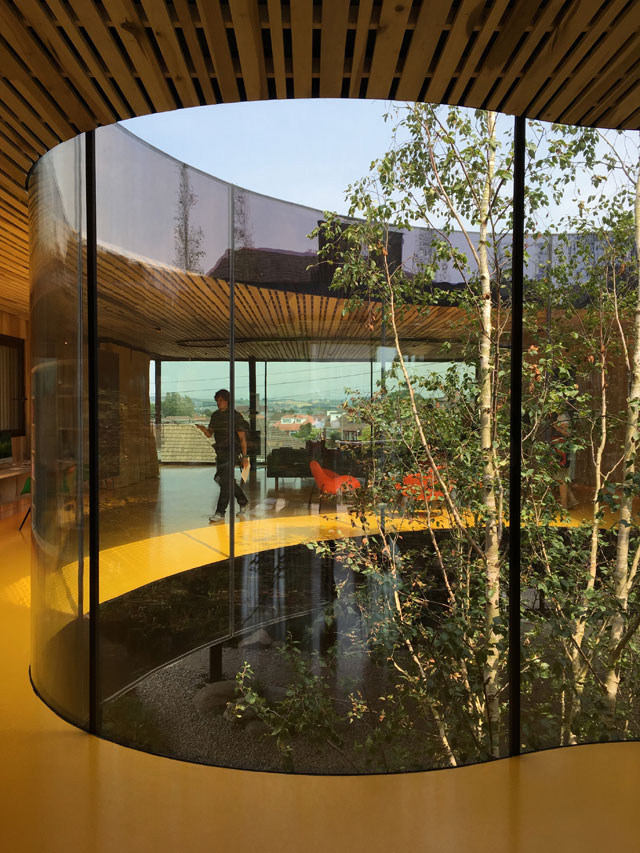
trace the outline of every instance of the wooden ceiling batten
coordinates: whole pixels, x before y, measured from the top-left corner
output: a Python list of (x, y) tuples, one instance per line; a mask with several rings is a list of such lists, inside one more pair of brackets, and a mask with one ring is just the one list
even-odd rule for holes
[(389, 97), (392, 82), (396, 72), (400, 50), (403, 42), (412, 5), (411, 0), (383, 0), (380, 18), (368, 80), (366, 97), (371, 98), (381, 98), (385, 99)]
[(18, 92), (6, 81), (0, 79), (0, 101), (4, 106), (3, 117), (6, 122), (14, 126), (18, 132), (27, 136), (33, 148), (45, 151), (54, 146), (60, 141), (53, 132), (43, 121), (33, 108), (25, 102)]
[(273, 69), (277, 99), (283, 99), (287, 97), (285, 69), (285, 63), (283, 33), (282, 10), (280, 0), (268, 0), (268, 21), (270, 33), (272, 51)]
[[(503, 67), (504, 71), (502, 78), (491, 93), (491, 104), (496, 107), (501, 106), (509, 93), (507, 103), (511, 104), (514, 100), (522, 75), (523, 70), (533, 55), (546, 41), (547, 33), (553, 33), (554, 25), (566, 4), (564, 0), (550, 0), (547, 5), (540, 10), (540, 14), (532, 19), (526, 33), (526, 37), (519, 45), (516, 39), (518, 35), (515, 27), (504, 28), (493, 47), (497, 62)], [(516, 83), (513, 92), (508, 93), (514, 82)], [(508, 32), (514, 33), (512, 38), (507, 37)], [(514, 50), (518, 45), (518, 50), (513, 54)]]
[(5, 176), (17, 187), (19, 187), (22, 181), (25, 172), (9, 155), (6, 151), (0, 151), (0, 172)]
[(562, 15), (555, 21), (549, 38), (536, 52), (526, 70), (526, 86), (519, 86), (509, 99), (509, 104), (512, 105), (514, 114), (523, 115), (532, 102), (532, 90), (535, 98), (540, 103), (542, 98), (560, 57), (562, 63), (567, 62), (573, 48), (584, 31), (585, 20), (591, 20), (601, 5), (601, 0), (584, 0), (581, 9), (575, 3), (565, 9)]
[(484, 3), (478, 3), (478, 0), (462, 0), (455, 12), (455, 17), (447, 35), (446, 41), (426, 89), (423, 100), (429, 102), (438, 103), (444, 98), (445, 94), (450, 87), (461, 57), (470, 39), (474, 27), (480, 22)]
[[(640, 57), (635, 42), (630, 38), (614, 55), (609, 63), (603, 69), (598, 79), (594, 80), (588, 91), (583, 91), (572, 103), (562, 116), (562, 120), (567, 124), (579, 120), (586, 115), (602, 114), (602, 110), (593, 106), (594, 102), (599, 105), (607, 100), (617, 103), (620, 97), (624, 95), (637, 79), (630, 66), (635, 60), (636, 68)], [(637, 20), (640, 26), (640, 13)]]
[(310, 98), (312, 94), (312, 52), (313, 42), (312, 35), (313, 13), (313, 0), (290, 0), (291, 28), (292, 41), (293, 91), (295, 98)]
[(350, 4), (349, 0), (324, 0), (322, 7), (322, 32), (320, 70), (320, 84), (319, 91), (320, 97), (334, 98), (340, 96), (344, 74), (345, 58), (345, 50)]
[[(583, 73), (580, 67), (606, 33), (610, 27), (628, 5), (628, 0), (613, 0), (605, 4), (600, 3), (590, 20), (585, 20), (582, 10), (575, 8), (569, 11), (568, 16), (574, 15), (576, 27), (567, 27), (567, 34), (564, 39), (559, 39), (561, 50), (556, 54), (552, 49), (543, 54), (543, 58), (547, 63), (547, 72), (551, 78), (547, 84), (530, 102), (527, 108), (534, 115), (544, 118), (552, 111), (554, 116), (551, 120), (558, 120), (562, 113), (576, 96), (576, 84), (588, 89), (599, 70), (597, 63), (593, 65), (591, 76)], [(559, 22), (558, 31), (562, 35), (565, 22)], [(594, 11), (589, 4), (586, 11)], [(573, 41), (569, 42), (569, 36), (574, 36)], [(620, 46), (616, 43), (614, 51)]]
[(103, 5), (133, 66), (137, 69), (144, 80), (144, 87), (148, 93), (156, 110), (168, 110), (175, 109), (179, 106), (174, 99), (164, 73), (158, 62), (146, 28), (140, 19), (137, 4), (131, 0), (102, 0)]
[(111, 105), (119, 119), (133, 116), (132, 107), (126, 103), (118, 87), (114, 85), (113, 72), (107, 73), (105, 64), (101, 52), (96, 51), (95, 46), (83, 36), (82, 30), (87, 28), (80, 28), (72, 17), (66, 5), (60, 0), (46, 0), (55, 21), (55, 27), (64, 33), (68, 41), (78, 53), (86, 68), (87, 76), (92, 76), (101, 89)]
[(199, 98), (186, 60), (184, 56), (174, 23), (171, 18), (167, 4), (162, 0), (141, 0), (148, 19), (148, 24), (151, 28), (162, 55), (171, 79), (174, 83), (183, 107), (195, 106), (199, 104)]
[[(2, 231), (6, 237), (7, 233), (18, 239), (23, 240), (27, 238), (28, 234), (28, 230), (26, 221), (19, 222), (15, 221), (8, 217), (2, 216), (0, 219), (0, 223), (2, 223)], [(17, 251), (15, 256), (18, 256)]]
[(224, 102), (236, 102), (240, 99), (234, 65), (232, 60), (225, 26), (222, 15), (220, 4), (209, 0), (196, 0), (198, 9), (216, 76), (217, 83)]
[(473, 81), (482, 56), (502, 19), (510, 0), (496, 0), (489, 9), (485, 20), (478, 26), (476, 38), (469, 52), (458, 68), (458, 75), (449, 95), (451, 102), (455, 103), (461, 100), (466, 91), (468, 92)]
[[(86, 108), (77, 98), (51, 57), (49, 51), (43, 48), (42, 39), (36, 39), (23, 20), (11, 6), (3, 4), (1, 35), (5, 42), (2, 59), (3, 76), (11, 79), (14, 74), (16, 79), (22, 83), (40, 81), (46, 86), (46, 91), (54, 103), (59, 104), (59, 120), (68, 127), (75, 128), (81, 127), (87, 123)], [(42, 98), (42, 90), (38, 96)], [(16, 59), (13, 55), (21, 57)]]
[[(4, 187), (0, 186), (0, 200), (2, 203), (2, 211), (4, 216), (14, 225), (19, 228), (27, 221), (26, 212), (26, 205), (27, 195), (24, 189), (17, 196), (6, 190)], [(24, 248), (18, 245), (17, 249), (21, 254)], [(24, 232), (28, 230), (25, 223)]]
[(188, 0), (172, 0), (189, 53), (189, 59), (193, 63), (195, 75), (203, 94), (204, 102), (208, 104), (216, 103), (216, 98), (212, 84), (210, 71), (207, 65), (207, 59), (202, 51), (196, 26)]
[[(602, 105), (604, 110), (607, 106), (604, 102), (605, 95), (610, 104), (616, 100), (601, 85), (608, 80), (616, 86), (619, 79), (627, 74), (629, 62), (635, 63), (638, 56), (637, 46), (632, 39), (627, 39), (630, 26), (640, 27), (640, 3), (625, 13), (623, 23), (617, 23), (616, 28), (621, 27), (620, 36), (623, 47), (613, 50), (603, 39), (580, 65), (579, 74), (568, 80), (566, 85), (553, 102), (553, 109), (558, 111), (562, 122), (569, 123), (576, 112), (583, 114), (589, 110), (589, 104)], [(590, 82), (588, 86), (579, 82), (588, 78)]]
[(20, 11), (26, 24), (32, 30), (38, 33), (39, 39), (46, 44), (50, 53), (55, 56), (57, 61), (65, 70), (65, 74), (73, 81), (74, 85), (86, 104), (91, 110), (96, 121), (107, 124), (117, 120), (118, 116), (109, 103), (100, 97), (96, 88), (87, 72), (87, 68), (76, 58), (76, 54), (71, 50), (57, 28), (48, 16), (44, 14), (41, 6), (34, 0), (16, 0), (16, 6)]
[(253, 0), (230, 0), (230, 8), (235, 31), (245, 89), (248, 100), (262, 100), (267, 98), (267, 83), (261, 24), (259, 19), (258, 8)]
[(638, 101), (637, 92), (640, 85), (640, 71), (637, 69), (631, 79), (625, 78), (621, 85), (628, 85), (629, 89), (625, 95), (621, 97), (618, 103), (614, 106), (604, 109), (598, 118), (598, 122), (602, 122), (605, 126), (609, 126), (609, 121), (613, 127), (633, 125), (639, 122), (640, 109), (638, 105)]
[[(150, 107), (143, 90), (129, 68), (128, 59), (123, 53), (110, 28), (101, 14), (102, 7), (98, 8), (93, 3), (83, 4), (76, 14), (78, 24), (75, 34), (69, 28), (68, 35), (75, 43), (84, 42), (90, 52), (96, 56), (96, 61), (103, 63), (108, 70), (108, 76), (126, 101), (134, 115), (144, 114)], [(71, 0), (78, 7), (79, 0)]]
[(371, 23), (372, 15), (373, 0), (361, 0), (358, 5), (355, 36), (352, 61), (351, 66), (351, 76), (349, 90), (349, 97), (353, 98), (358, 97), (360, 91), (365, 62), (365, 58), (368, 36)]
[(18, 182), (26, 172), (30, 169), (32, 161), (16, 141), (4, 132), (4, 126), (0, 124), (0, 149), (6, 157), (6, 161), (10, 164), (11, 168), (18, 167), (15, 176)]
[(42, 87), (38, 79), (30, 76), (8, 51), (0, 37), (0, 50), (2, 54), (2, 67), (5, 78), (18, 95), (21, 100), (27, 104), (38, 104), (39, 121), (44, 121), (52, 130), (57, 143), (63, 139), (69, 138), (78, 132), (77, 128), (66, 115), (57, 108), (48, 91)]

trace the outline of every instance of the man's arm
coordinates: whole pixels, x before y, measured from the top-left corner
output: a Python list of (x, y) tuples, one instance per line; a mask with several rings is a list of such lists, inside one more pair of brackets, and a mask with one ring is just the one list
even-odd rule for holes
[(248, 447), (247, 438), (249, 430), (249, 426), (244, 417), (238, 413), (236, 413), (236, 418), (239, 422), (236, 427), (236, 432), (239, 442), (241, 453), (243, 460), (248, 459)]
[(213, 430), (210, 429), (201, 424), (195, 424), (195, 425), (207, 438), (211, 438), (213, 434)]
[(247, 453), (247, 432), (244, 427), (240, 427), (237, 431), (239, 441), (241, 450), (241, 454), (243, 458), (248, 458)]

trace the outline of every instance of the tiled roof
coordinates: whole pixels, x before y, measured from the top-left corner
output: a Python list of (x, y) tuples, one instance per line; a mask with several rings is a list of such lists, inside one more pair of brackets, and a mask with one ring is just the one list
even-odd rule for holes
[(162, 424), (161, 463), (212, 463), (216, 461), (215, 453), (209, 439), (192, 424)]
[[(235, 251), (234, 264), (234, 274), (237, 280), (246, 284), (266, 286), (286, 289), (299, 288), (306, 292), (326, 295), (328, 291), (327, 282), (323, 282), (319, 271), (318, 258), (315, 252), (297, 252), (266, 248), (244, 247)], [(229, 262), (229, 250), (227, 250), (207, 275), (228, 280), (230, 275)]]

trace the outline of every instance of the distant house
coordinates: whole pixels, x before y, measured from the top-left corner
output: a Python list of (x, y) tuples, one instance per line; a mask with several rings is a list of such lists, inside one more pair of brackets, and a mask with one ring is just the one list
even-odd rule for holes
[(281, 416), (280, 420), (274, 423), (273, 426), (282, 432), (289, 433), (293, 433), (300, 429), (301, 426), (308, 423), (313, 426), (315, 420), (312, 415), (295, 414), (290, 415), (285, 415)]
[(328, 424), (328, 429), (337, 432), (340, 440), (347, 441), (361, 441), (363, 431), (367, 428), (367, 424), (363, 422), (355, 422), (351, 420), (348, 415), (342, 414), (339, 418), (331, 419)]

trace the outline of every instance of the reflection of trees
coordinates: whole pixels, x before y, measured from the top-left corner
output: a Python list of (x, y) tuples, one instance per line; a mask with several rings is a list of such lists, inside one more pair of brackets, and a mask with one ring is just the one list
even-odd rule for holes
[(166, 416), (187, 416), (192, 417), (195, 413), (195, 406), (192, 399), (188, 396), (184, 396), (176, 392), (168, 392), (165, 397), (162, 403), (162, 413)]
[(234, 239), (236, 248), (253, 248), (253, 240), (248, 220), (245, 201), (245, 195), (243, 190), (239, 188), (234, 188), (234, 223)]
[(174, 234), (175, 253), (174, 264), (187, 271), (203, 274), (204, 270), (200, 264), (200, 260), (206, 252), (201, 248), (204, 235), (201, 227), (193, 225), (191, 221), (192, 208), (197, 204), (198, 197), (191, 188), (189, 173), (186, 164), (181, 164), (180, 169), (177, 212), (175, 217)]

